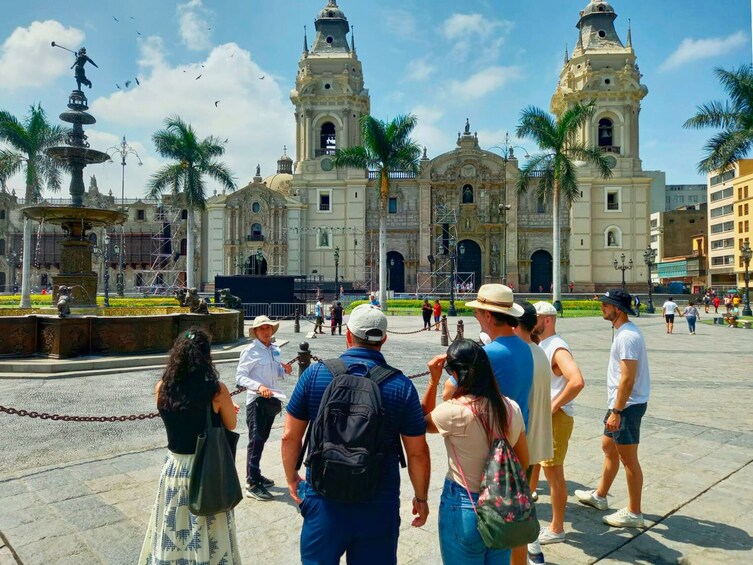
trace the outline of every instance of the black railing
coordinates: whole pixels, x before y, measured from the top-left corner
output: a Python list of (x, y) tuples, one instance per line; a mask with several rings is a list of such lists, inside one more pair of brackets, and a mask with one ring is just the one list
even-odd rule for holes
[(316, 149), (314, 153), (316, 158), (317, 157), (325, 156), (327, 155), (334, 156), (336, 152), (336, 148), (325, 148), (323, 149)]
[(610, 145), (608, 146), (601, 146), (600, 145), (599, 150), (604, 153), (611, 153), (620, 154), (621, 146), (616, 146)]
[(261, 234), (254, 234), (250, 235), (246, 235), (246, 241), (249, 242), (264, 241), (264, 236)]

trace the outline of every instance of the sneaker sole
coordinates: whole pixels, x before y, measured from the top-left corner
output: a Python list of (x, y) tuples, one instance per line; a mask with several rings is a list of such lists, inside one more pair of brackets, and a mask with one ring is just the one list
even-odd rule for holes
[(612, 527), (619, 528), (632, 528), (645, 529), (645, 522), (638, 524), (623, 524), (610, 522), (605, 519), (602, 519), (603, 523), (604, 523)]
[(540, 545), (547, 545), (551, 544), (560, 543), (567, 541), (566, 537), (558, 538), (543, 538), (543, 540), (540, 536), (539, 541)]
[(275, 498), (273, 497), (268, 498), (264, 497), (261, 497), (258, 495), (248, 492), (246, 492), (246, 497), (255, 500), (265, 502), (271, 501)]

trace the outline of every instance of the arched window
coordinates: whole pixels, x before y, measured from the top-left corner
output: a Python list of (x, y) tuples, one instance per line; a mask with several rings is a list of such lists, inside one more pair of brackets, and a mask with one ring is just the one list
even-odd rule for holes
[(598, 147), (609, 147), (614, 145), (613, 140), (613, 124), (611, 120), (606, 118), (604, 118), (599, 121), (598, 132)]
[(184, 257), (187, 253), (187, 240), (188, 239), (184, 238), (180, 240), (180, 255)]
[(322, 126), (320, 132), (320, 148), (319, 155), (333, 155), (335, 152), (337, 147), (336, 138), (336, 130), (334, 124), (330, 122), (325, 122)]
[(604, 243), (605, 247), (622, 247), (622, 235), (621, 231), (618, 227), (614, 226), (610, 226), (605, 230), (604, 235)]
[(187, 220), (188, 216), (188, 210), (184, 209), (182, 209), (181, 214), (181, 219), (183, 220)]
[(474, 197), (473, 186), (469, 184), (463, 185), (462, 194), (462, 204), (472, 204), (474, 201)]
[(258, 223), (254, 223), (251, 227), (251, 241), (262, 241), (263, 237), (262, 226)]

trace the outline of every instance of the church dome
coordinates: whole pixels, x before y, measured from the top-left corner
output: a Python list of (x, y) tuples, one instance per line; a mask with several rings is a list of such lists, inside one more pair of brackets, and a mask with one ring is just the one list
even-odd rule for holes
[(346, 19), (344, 12), (339, 8), (335, 0), (329, 0), (327, 5), (321, 10), (318, 16), (319, 19)]
[(275, 192), (285, 195), (289, 194), (293, 175), (285, 173), (276, 173), (265, 178), (263, 182), (270, 189)]
[(612, 6), (608, 3), (601, 0), (591, 0), (584, 10), (581, 12), (581, 16), (592, 14), (609, 13), (614, 14), (614, 10)]

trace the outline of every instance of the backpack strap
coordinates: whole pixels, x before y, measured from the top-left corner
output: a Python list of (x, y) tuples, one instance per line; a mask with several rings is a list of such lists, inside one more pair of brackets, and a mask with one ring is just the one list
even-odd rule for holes
[[(374, 365), (369, 370), (365, 376), (370, 379), (378, 386), (388, 378), (397, 374), (402, 374), (401, 370), (392, 367), (388, 365)], [(402, 445), (399, 437), (397, 443), (398, 459), (401, 467), (406, 468), (407, 464)]]

